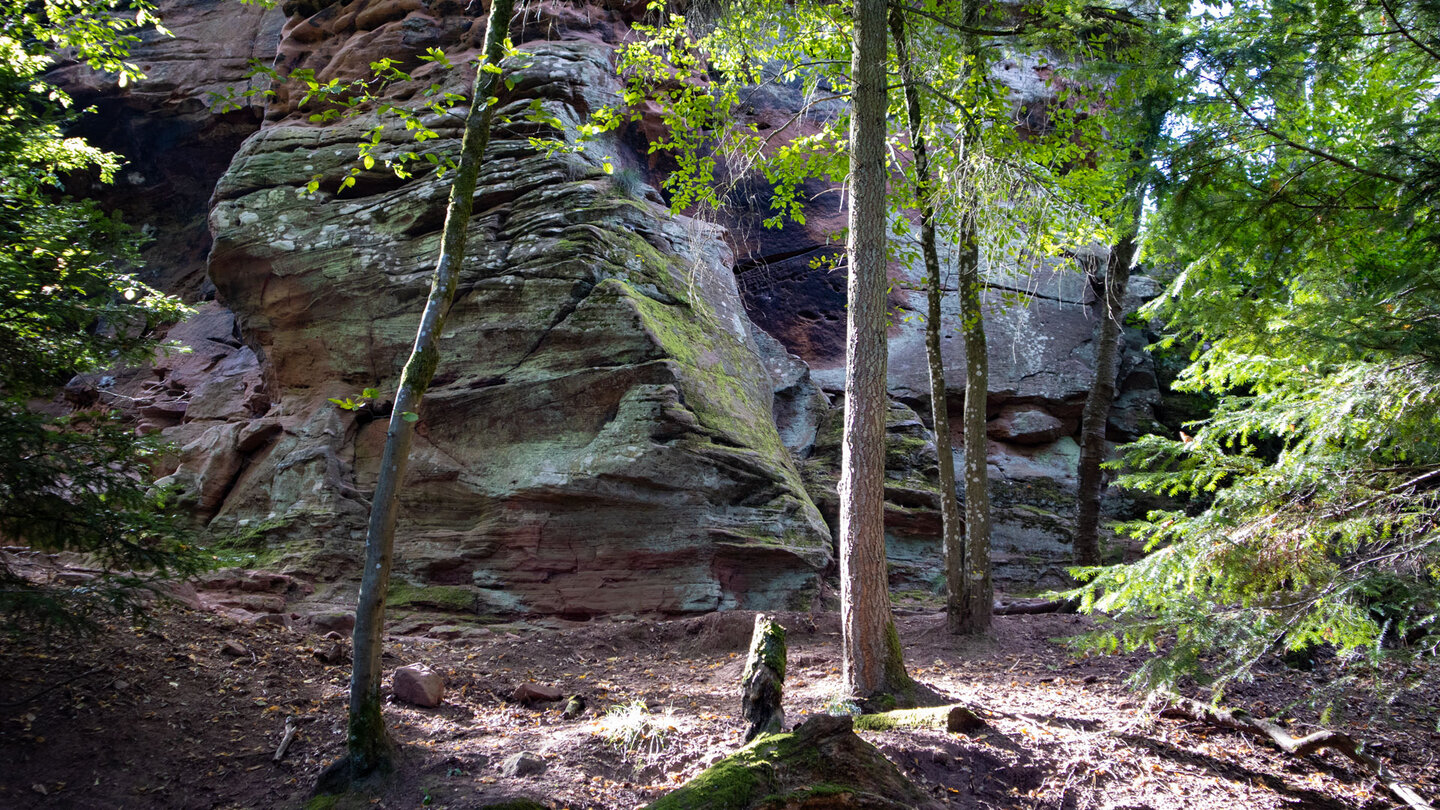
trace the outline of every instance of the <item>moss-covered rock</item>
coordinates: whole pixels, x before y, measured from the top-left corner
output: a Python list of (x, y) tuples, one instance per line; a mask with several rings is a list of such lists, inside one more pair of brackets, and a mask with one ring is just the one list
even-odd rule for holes
[(435, 585), (418, 586), (402, 582), (395, 582), (391, 584), (387, 601), (391, 608), (427, 608), (444, 611), (463, 613), (475, 613), (477, 602), (477, 591), (471, 587)]
[[(668, 214), (632, 146), (616, 142), (581, 153), (551, 153), (530, 143), (532, 134), (568, 137), (592, 110), (610, 103), (617, 83), (603, 42), (532, 42), (509, 64), (502, 108), (517, 115), (494, 131), (480, 176), (465, 266), (443, 336), (435, 380), (422, 405), (397, 533), (395, 606), (497, 614), (689, 613), (732, 608), (805, 608), (830, 557), (827, 528), (777, 431), (771, 407), (775, 392), (735, 287), (732, 258), (718, 228)], [(265, 454), (250, 460), (220, 510), (233, 517), (288, 516), (303, 508), (331, 517), (309, 537), (327, 553), (313, 558), (342, 576), (352, 576), (386, 430), (382, 422), (339, 411), (325, 401), (371, 388), (393, 391), (425, 293), (443, 216), (448, 180), (423, 167), (407, 180), (365, 170), (342, 196), (333, 192), (355, 163), (354, 146), (378, 121), (367, 117), (315, 126), (283, 91), (270, 101), (266, 127), (244, 143), (214, 193), (211, 277), (266, 367), (285, 432)], [(351, 29), (328, 31), (325, 50), (283, 40), (280, 47), (292, 67), (348, 75), (336, 61), (355, 58)], [(467, 47), (469, 16), (437, 13), (433, 45)], [(377, 159), (413, 149), (412, 134), (397, 123), (379, 129)], [(541, 132), (523, 118), (533, 100), (567, 127)], [(442, 121), (424, 151), (453, 150), (459, 129)], [(436, 79), (463, 94), (463, 78), (448, 73)], [(296, 194), (318, 175), (320, 193)], [(615, 161), (619, 176), (602, 170), (602, 158)]]

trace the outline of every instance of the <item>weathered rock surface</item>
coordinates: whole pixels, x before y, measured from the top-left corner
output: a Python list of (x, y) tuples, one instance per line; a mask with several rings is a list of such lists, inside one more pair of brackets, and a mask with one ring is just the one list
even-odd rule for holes
[(396, 699), (414, 705), (433, 708), (441, 704), (445, 690), (444, 682), (441, 676), (422, 663), (415, 663), (396, 668), (392, 676), (392, 690)]
[[(422, 409), (399, 535), (399, 576), (417, 587), (469, 588), (475, 611), (586, 615), (804, 605), (829, 557), (828, 533), (776, 428), (771, 405), (776, 393), (735, 288), (728, 250), (713, 227), (676, 217), (600, 169), (602, 149), (614, 150), (617, 162), (638, 159), (618, 143), (550, 157), (527, 143), (537, 125), (515, 123), (496, 132), (482, 172), (466, 270), (443, 339), (440, 371)], [(276, 426), (202, 436), (180, 462), (218, 531), (246, 520), (274, 520), (276, 538), (304, 540), (311, 547), (299, 564), (318, 573), (340, 573), (357, 554), (384, 431), (383, 421), (338, 410), (325, 400), (395, 384), (428, 283), (448, 182), (429, 173), (403, 183), (376, 168), (340, 198), (328, 193), (356, 160), (353, 144), (372, 119), (315, 128), (283, 92), (267, 112), (268, 124), (244, 144), (214, 191), (210, 276), (257, 353), (277, 404), (266, 416)], [(375, 42), (393, 44), (392, 58), (471, 42), (471, 19), (354, 1), (288, 20), (278, 51), (285, 64), (343, 78), (367, 69)], [(506, 70), (514, 84), (501, 109), (523, 112), (533, 99), (572, 126), (611, 98), (616, 84), (603, 43), (530, 42)], [(424, 149), (444, 154), (456, 147), (457, 121), (449, 121)], [(399, 125), (385, 129), (381, 156), (411, 147)], [(313, 174), (322, 176), (320, 195), (298, 195)], [(226, 450), (244, 467), (205, 465)], [(462, 90), (466, 78), (434, 77)]]
[(522, 751), (507, 757), (501, 764), (501, 771), (503, 775), (509, 778), (523, 777), (543, 773), (547, 768), (547, 764), (544, 758), (532, 752)]
[[(528, 138), (558, 134), (524, 118), (533, 102), (572, 129), (616, 96), (610, 53), (639, 7), (539, 5), (511, 30), (522, 52), (505, 67), (511, 83), (480, 179), (463, 278), (442, 344), (440, 372), (422, 407), (398, 536), (398, 582), (413, 605), (484, 614), (535, 612), (575, 616), (806, 606), (832, 556), (843, 352), (844, 274), (815, 261), (839, 253), (840, 194), (821, 194), (803, 224), (764, 230), (769, 189), (759, 180), (744, 182), (725, 229), (665, 213), (656, 186), (666, 161), (645, 148), (658, 133), (650, 116), (582, 152), (536, 150)], [(377, 54), (397, 60), (415, 78), (390, 87), (392, 99), (416, 97), (432, 83), (463, 94), (470, 78), (417, 60), (428, 47), (445, 47), (458, 64), (473, 52), (484, 26), (459, 3), (317, 0), (267, 10), (213, 0), (172, 0), (165, 5), (176, 40), (148, 38), (135, 57), (153, 78), (121, 92), (73, 68), (66, 80), (107, 114), (89, 134), (132, 157), (119, 204), (160, 236), (150, 255), (153, 279), (196, 298), (217, 295), (169, 336), (190, 352), (163, 354), (146, 368), (76, 380), (65, 397), (125, 406), (180, 449), (164, 470), (215, 534), (268, 548), (268, 561), (296, 574), (343, 583), (322, 590), (331, 605), (348, 602), (389, 410), (384, 398), (353, 413), (327, 400), (394, 386), (427, 289), (449, 182), (425, 169), (402, 181), (381, 164), (358, 173), (354, 188), (334, 193), (357, 162), (355, 144), (377, 119), (316, 124), (293, 86), (224, 114), (211, 111), (206, 94), (247, 87), (247, 58), (342, 81), (367, 75)], [(1030, 584), (1069, 556), (1076, 430), (1092, 362), (1096, 278), (1044, 266), (1024, 275), (997, 266), (989, 325), (997, 580)], [(935, 459), (920, 322), (902, 317), (924, 299), (900, 283), (893, 294), (886, 530), (896, 586), (931, 589), (940, 570)], [(1155, 376), (1130, 333), (1111, 440), (1141, 432), (1154, 416)], [(801, 104), (789, 88), (764, 87), (745, 114), (760, 124), (783, 125)], [(1015, 62), (1003, 71), (1020, 105), (1041, 109), (1051, 90), (1035, 64)], [(946, 337), (953, 427), (963, 398), (963, 345)], [(458, 150), (459, 116), (431, 118), (438, 136), (419, 150), (447, 156)], [(381, 161), (416, 147), (401, 125), (386, 124), (374, 153)]]

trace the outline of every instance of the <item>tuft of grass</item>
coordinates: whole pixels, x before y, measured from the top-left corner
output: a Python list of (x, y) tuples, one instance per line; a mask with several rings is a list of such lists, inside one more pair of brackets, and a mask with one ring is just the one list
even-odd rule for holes
[(823, 705), (821, 710), (824, 714), (834, 716), (858, 716), (864, 713), (863, 709), (855, 699), (842, 693), (836, 693), (828, 698)]
[(596, 734), (623, 752), (642, 756), (655, 757), (669, 745), (671, 738), (678, 729), (677, 718), (672, 708), (658, 714), (652, 714), (644, 702), (638, 699), (627, 703), (611, 706), (595, 725)]

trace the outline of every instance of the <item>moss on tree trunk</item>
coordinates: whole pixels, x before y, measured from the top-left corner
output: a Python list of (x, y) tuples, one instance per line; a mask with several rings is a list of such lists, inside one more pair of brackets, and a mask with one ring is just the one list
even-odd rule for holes
[(783, 626), (764, 614), (757, 614), (750, 648), (742, 678), (742, 715), (748, 724), (744, 739), (748, 743), (760, 735), (777, 733), (783, 729), (785, 718), (783, 707), (783, 687), (786, 670), (786, 633)]

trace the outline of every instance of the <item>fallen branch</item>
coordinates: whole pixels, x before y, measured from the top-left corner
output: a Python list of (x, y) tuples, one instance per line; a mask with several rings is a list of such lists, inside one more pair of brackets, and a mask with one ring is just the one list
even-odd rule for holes
[(1171, 694), (1165, 696), (1169, 705), (1159, 713), (1163, 717), (1176, 717), (1199, 721), (1265, 738), (1287, 754), (1302, 757), (1327, 748), (1337, 751), (1364, 768), (1380, 781), (1398, 798), (1413, 810), (1435, 810), (1434, 806), (1410, 786), (1402, 782), (1377, 758), (1363, 751), (1363, 745), (1345, 733), (1332, 730), (1320, 730), (1299, 738), (1294, 737), (1283, 727), (1262, 718), (1255, 717), (1240, 709), (1227, 709)]
[(957, 704), (937, 707), (899, 710), (881, 713), (860, 715), (853, 719), (853, 727), (859, 730), (882, 731), (900, 728), (942, 729), (951, 733), (971, 733), (987, 727), (986, 723), (969, 708)]
[(1078, 611), (1079, 599), (1053, 599), (1051, 600), (1020, 600), (995, 604), (993, 608), (993, 615), (1027, 615), (1053, 613), (1074, 613)]
[(271, 761), (278, 763), (282, 760), (298, 732), (298, 728), (301, 723), (313, 721), (312, 717), (297, 717), (292, 715), (286, 718), (284, 735)]
[(273, 762), (280, 762), (292, 742), (298, 731), (298, 725), (294, 717), (292, 716), (286, 718), (284, 735), (272, 759)]

